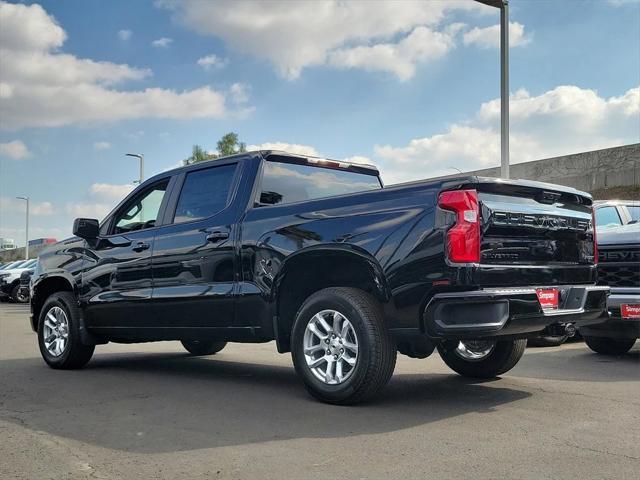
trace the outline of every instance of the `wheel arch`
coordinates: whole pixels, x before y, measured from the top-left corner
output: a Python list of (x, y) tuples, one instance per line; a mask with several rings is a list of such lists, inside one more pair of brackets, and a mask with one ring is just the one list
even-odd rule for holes
[(295, 316), (303, 302), (314, 293), (327, 287), (353, 287), (371, 293), (381, 304), (390, 300), (390, 293), (383, 270), (378, 262), (369, 252), (351, 245), (317, 245), (297, 252), (287, 257), (274, 281), (272, 306), (274, 313), (274, 335), (279, 353), (290, 352), (290, 338)]
[(70, 291), (77, 299), (77, 290), (73, 281), (62, 274), (50, 275), (39, 280), (33, 287), (33, 295), (31, 299), (31, 305), (34, 331), (37, 331), (40, 312), (47, 298), (53, 293), (61, 291)]

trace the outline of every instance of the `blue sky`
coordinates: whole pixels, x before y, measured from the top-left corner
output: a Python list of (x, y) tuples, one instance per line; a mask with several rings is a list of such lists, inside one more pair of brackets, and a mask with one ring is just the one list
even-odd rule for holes
[[(147, 176), (173, 166), (189, 155), (193, 143), (213, 150), (219, 136), (235, 130), (247, 144), (378, 164), (387, 183), (421, 178), (499, 164), (499, 88), (498, 11), (468, 0), (408, 2), (181, 2), (163, 1), (48, 1), (18, 4), (0, 2), (0, 234), (23, 242), (23, 205), (12, 198), (24, 194), (32, 198), (32, 238), (43, 236), (65, 237), (75, 216), (101, 217), (130, 189), (138, 167), (124, 152), (144, 152)], [(512, 161), (517, 162), (640, 141), (640, 3), (633, 0), (511, 0)]]

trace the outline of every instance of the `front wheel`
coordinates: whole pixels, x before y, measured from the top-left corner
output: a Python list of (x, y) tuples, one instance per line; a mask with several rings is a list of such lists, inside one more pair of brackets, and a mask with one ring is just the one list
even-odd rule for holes
[(12, 296), (15, 301), (19, 303), (29, 303), (29, 294), (24, 292), (23, 288), (17, 287), (17, 290), (14, 289)]
[(604, 337), (600, 337), (584, 336), (585, 343), (594, 352), (606, 355), (621, 355), (627, 353), (632, 348), (635, 343), (636, 339), (616, 339)]
[(396, 359), (396, 346), (384, 324), (381, 310), (375, 298), (363, 291), (353, 288), (327, 288), (314, 294), (307, 299), (297, 314), (292, 334), (292, 357), (295, 368), (309, 393), (323, 402), (345, 405), (358, 403), (372, 397), (386, 385), (394, 370)]
[(505, 373), (516, 365), (524, 353), (527, 343), (526, 339), (504, 341), (490, 340), (472, 340), (446, 341), (438, 345), (438, 350), (444, 362), (453, 370), (462, 376), (486, 379), (495, 377)]
[(84, 345), (80, 338), (80, 325), (81, 313), (76, 298), (71, 292), (64, 291), (55, 293), (48, 297), (41, 310), (38, 325), (38, 343), (42, 357), (49, 366), (55, 369), (72, 369), (81, 368), (88, 363), (94, 352), (94, 345)]
[(29, 299), (28, 295), (24, 295), (21, 291), (20, 285), (16, 285), (12, 290), (11, 294), (11, 298), (14, 302), (19, 303), (26, 303), (30, 300)]
[(211, 355), (219, 352), (226, 346), (226, 342), (205, 341), (201, 340), (183, 340), (181, 342), (184, 348), (190, 353), (197, 356)]

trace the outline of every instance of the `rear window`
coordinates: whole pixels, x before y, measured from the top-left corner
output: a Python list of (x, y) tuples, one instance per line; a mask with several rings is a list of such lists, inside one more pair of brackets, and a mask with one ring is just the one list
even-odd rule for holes
[(381, 185), (377, 176), (343, 170), (332, 169), (306, 165), (266, 161), (264, 165), (260, 200), (260, 204), (266, 205), (283, 204), (370, 190), (380, 189)]
[(627, 209), (631, 218), (631, 221), (635, 222), (639, 222), (640, 220), (640, 206), (626, 206)]
[(212, 216), (225, 208), (227, 203), (232, 182), (236, 167), (236, 163), (191, 172), (187, 174), (182, 189), (175, 212), (174, 223), (178, 223), (196, 220)]

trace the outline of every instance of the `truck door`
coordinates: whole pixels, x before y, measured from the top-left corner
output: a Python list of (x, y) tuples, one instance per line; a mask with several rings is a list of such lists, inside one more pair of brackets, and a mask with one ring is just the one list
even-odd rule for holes
[(151, 256), (153, 251), (155, 234), (158, 229), (155, 225), (164, 205), (169, 177), (149, 185), (135, 195), (121, 207), (111, 220), (106, 234), (99, 237), (95, 245), (87, 249), (82, 276), (81, 298), (86, 307), (86, 315), (88, 327), (104, 329), (129, 329), (150, 326), (155, 320), (150, 306), (152, 287)]
[(168, 208), (165, 225), (156, 233), (152, 266), (154, 280), (153, 299), (159, 327), (168, 328), (215, 328), (233, 326), (235, 289), (237, 284), (236, 244), (238, 208), (233, 201), (239, 178), (237, 162), (218, 165), (206, 163), (202, 168), (185, 171), (177, 181), (176, 193)]

